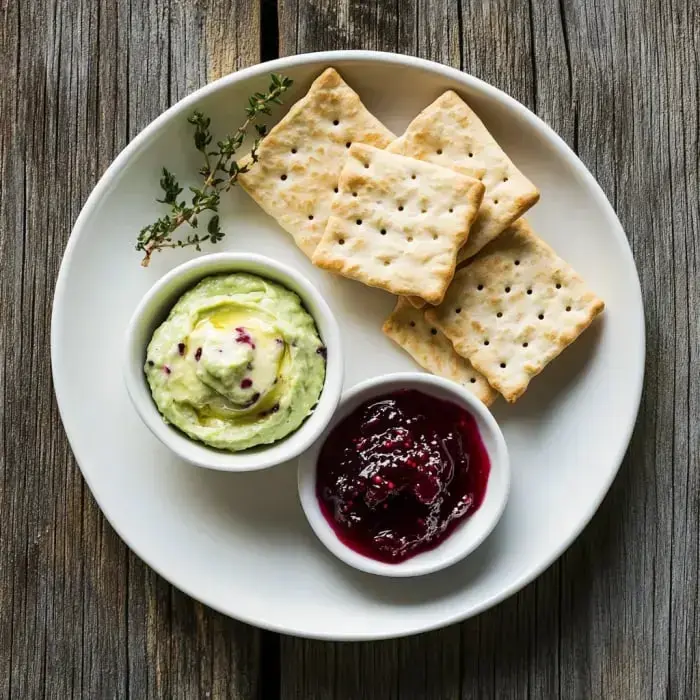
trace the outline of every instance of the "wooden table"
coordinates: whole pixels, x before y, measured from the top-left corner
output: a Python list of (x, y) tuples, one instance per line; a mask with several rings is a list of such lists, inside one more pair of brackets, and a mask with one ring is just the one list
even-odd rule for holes
[[(700, 6), (696, 0), (497, 0), (269, 0), (7, 0), (0, 0), (0, 419), (0, 698), (362, 698), (700, 698), (700, 216), (698, 210)], [(542, 117), (575, 149), (606, 191), (625, 227), (638, 265), (646, 308), (648, 354), (645, 392), (636, 430), (621, 472), (590, 527), (555, 565), (517, 596), (473, 620), (421, 637), (371, 644), (330, 644), (280, 637), (222, 617), (175, 590), (127, 550), (100, 513), (71, 456), (52, 394), (49, 355), (49, 320), (54, 281), (71, 226), (93, 185), (120, 149), (165, 108), (213, 78), (275, 56), (331, 48), (366, 48), (414, 54), (461, 68), (507, 91)]]

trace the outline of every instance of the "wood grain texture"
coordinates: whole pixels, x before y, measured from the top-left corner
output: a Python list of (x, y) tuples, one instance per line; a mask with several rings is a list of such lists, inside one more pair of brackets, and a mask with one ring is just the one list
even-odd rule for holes
[(2, 316), (0, 343), (0, 698), (133, 698), (256, 697), (258, 689), (259, 632), (202, 607), (167, 584), (127, 550), (100, 513), (84, 483), (67, 445), (52, 393), (49, 356), (49, 324), (54, 281), (69, 232), (86, 197), (107, 165), (135, 134), (174, 101), (214, 77), (259, 60), (258, 4), (247, 0), (228, 2), (160, 2), (145, 0), (36, 0), (21, 2), (0, 0), (0, 252)]
[[(0, 0), (0, 302), (0, 698), (415, 698), (700, 698), (700, 214), (698, 210), (700, 9), (694, 0), (493, 0), (278, 0), (278, 27), (261, 27), (261, 2), (247, 0)], [(119, 150), (164, 108), (209, 80), (261, 59), (261, 30), (269, 59), (278, 30), (280, 54), (339, 48), (370, 48), (424, 56), (466, 70), (509, 92), (545, 119), (579, 154), (611, 199), (629, 236), (639, 270), (647, 314), (647, 374), (642, 409), (623, 469), (591, 524), (563, 558), (517, 596), (473, 620), (428, 635), (372, 644), (328, 644), (268, 635), (218, 615), (176, 591), (129, 552), (100, 514), (71, 456), (52, 395), (49, 360), (49, 320), (53, 287), (68, 233), (91, 188)], [(275, 18), (271, 0), (264, 0), (265, 16)]]
[(341, 48), (371, 48), (419, 55), (458, 67), (505, 90), (543, 117), (577, 152), (601, 184), (625, 226), (637, 262), (646, 307), (647, 371), (643, 402), (633, 439), (617, 480), (590, 526), (560, 561), (516, 597), (462, 625), (417, 638), (358, 646), (283, 639), (281, 649), (282, 697), (627, 698), (700, 698), (699, 532), (700, 528), (700, 217), (698, 213), (698, 71), (700, 12), (693, 0), (588, 2), (584, 0), (496, 0), (417, 0), (394, 3), (360, 3), (349, 0), (279, 0), (281, 53)]

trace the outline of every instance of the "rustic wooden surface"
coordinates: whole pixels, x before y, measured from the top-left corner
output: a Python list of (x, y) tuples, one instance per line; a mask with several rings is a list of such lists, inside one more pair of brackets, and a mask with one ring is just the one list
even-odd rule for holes
[[(0, 698), (426, 698), (700, 698), (700, 216), (698, 212), (700, 8), (694, 0), (493, 0), (97, 0), (0, 0), (0, 475)], [(286, 54), (332, 48), (370, 48), (414, 54), (457, 66), (509, 92), (545, 119), (573, 146), (604, 187), (627, 231), (639, 269), (646, 307), (648, 354), (645, 393), (636, 431), (620, 474), (591, 525), (560, 561), (520, 594), (478, 618), (439, 632), (403, 640), (368, 644), (329, 644), (279, 637), (224, 618), (174, 590), (127, 550), (100, 514), (71, 456), (52, 396), (49, 357), (49, 319), (53, 285), (70, 228), (94, 183), (117, 152), (161, 110), (207, 81), (245, 65)]]

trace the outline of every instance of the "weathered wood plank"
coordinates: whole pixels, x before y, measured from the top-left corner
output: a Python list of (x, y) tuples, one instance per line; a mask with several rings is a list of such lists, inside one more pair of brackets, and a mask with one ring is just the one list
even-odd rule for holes
[(396, 4), (375, 0), (364, 2), (354, 2), (350, 0), (278, 0), (280, 56), (298, 53), (331, 49), (366, 49), (396, 51), (399, 28)]
[(570, 581), (563, 595), (562, 627), (586, 630), (586, 635), (572, 634), (562, 648), (569, 697), (589, 697), (600, 693), (625, 697), (698, 697), (697, 652), (700, 629), (697, 599), (698, 557), (698, 502), (697, 395), (700, 382), (698, 359), (698, 229), (697, 196), (698, 150), (698, 82), (686, 79), (697, 72), (697, 7), (683, 1), (670, 3), (577, 3), (566, 7), (566, 25), (571, 55), (573, 102), (579, 152), (613, 202), (629, 236), (636, 259), (646, 306), (647, 328), (647, 366), (646, 389), (636, 432), (621, 474), (603, 509), (581, 542), (564, 558), (564, 579)]
[[(281, 53), (334, 48), (370, 48), (415, 54), (460, 67), (508, 91), (542, 116), (579, 152), (617, 208), (633, 246), (647, 307), (648, 339), (647, 385), (640, 419), (623, 470), (590, 527), (562, 560), (514, 599), (464, 625), (407, 640), (361, 645), (333, 645), (282, 638), (282, 694), (286, 697), (665, 697), (700, 696), (699, 534), (700, 494), (700, 219), (698, 212), (698, 103), (699, 7), (689, 0), (600, 2), (536, 0), (531, 2), (458, 0), (356, 3), (349, 0), (279, 0)], [(0, 328), (0, 693), (0, 697), (250, 697), (258, 693), (259, 634), (206, 609), (177, 592), (128, 552), (98, 511), (70, 455), (51, 396), (48, 357), (48, 322), (53, 284), (68, 232), (89, 190), (120, 148), (167, 105), (205, 82), (258, 59), (260, 13), (257, 1), (52, 0), (48, 2), (0, 3), (0, 251), (0, 296), (7, 310)]]
[[(505, 90), (542, 116), (574, 147), (605, 189), (626, 228), (638, 266), (647, 309), (648, 351), (645, 397), (633, 441), (618, 479), (589, 528), (562, 559), (520, 595), (462, 626), (409, 640), (356, 646), (286, 640), (282, 642), (282, 696), (369, 697), (380, 687), (382, 696), (394, 696), (397, 686), (416, 697), (428, 687), (432, 694), (467, 698), (550, 697), (697, 697), (700, 692), (698, 584), (700, 445), (700, 360), (698, 166), (698, 84), (698, 7), (693, 2), (601, 2), (534, 0), (529, 3), (413, 0), (379, 11), (374, 4), (335, 0), (279, 0), (281, 53), (340, 48), (377, 48), (415, 54), (459, 67)], [(459, 661), (453, 659), (456, 629), (459, 633)]]
[[(13, 86), (13, 90), (0, 90), (0, 220), (0, 268), (4, 270), (18, 267), (21, 263), (21, 238), (18, 234), (22, 226), (22, 207), (17, 205), (22, 199), (22, 181), (19, 175), (21, 160), (18, 147), (18, 107), (16, 93), (18, 78), (19, 32), (19, 8), (16, 4), (4, 3), (1, 7), (0, 62), (5, 68), (7, 82)], [(13, 453), (8, 444), (11, 419), (18, 418), (17, 409), (12, 409), (4, 399), (0, 404), (0, 437), (2, 484), (0, 491), (0, 589), (2, 596), (0, 607), (0, 627), (4, 630), (5, 642), (0, 644), (0, 697), (8, 698), (12, 681), (12, 647), (14, 643), (13, 608), (15, 573), (17, 556), (13, 542), (12, 522), (17, 504), (10, 487), (9, 460)], [(17, 330), (17, 326), (4, 321), (0, 326), (0, 389), (4, 394), (9, 383), (15, 380), (15, 365), (20, 353), (9, 348), (8, 334)], [(12, 299), (22, 282), (17, 276), (0, 275), (0, 300)], [(10, 173), (17, 173), (11, 179)]]
[(0, 289), (4, 312), (0, 332), (0, 587), (0, 698), (215, 697), (251, 698), (257, 694), (259, 632), (212, 612), (171, 588), (127, 550), (96, 507), (71, 456), (52, 396), (49, 357), (49, 322), (54, 281), (72, 223), (98, 177), (128, 140), (176, 99), (212, 78), (259, 59), (258, 3), (253, 1), (182, 3), (151, 0), (51, 0), (47, 2), (0, 2), (0, 58), (3, 68), (0, 113)]

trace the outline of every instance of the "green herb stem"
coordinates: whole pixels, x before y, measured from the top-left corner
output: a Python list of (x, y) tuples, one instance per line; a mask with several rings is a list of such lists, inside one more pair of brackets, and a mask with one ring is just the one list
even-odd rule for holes
[[(189, 204), (179, 196), (184, 192), (174, 174), (164, 167), (160, 181), (163, 197), (157, 201), (170, 206), (170, 212), (142, 229), (138, 236), (136, 249), (145, 253), (141, 264), (147, 267), (154, 252), (170, 248), (194, 247), (198, 252), (203, 242), (218, 243), (225, 235), (220, 226), (218, 211), (221, 193), (230, 190), (237, 182), (240, 175), (246, 173), (258, 160), (258, 149), (261, 141), (267, 133), (265, 125), (257, 123), (261, 116), (270, 115), (272, 106), (282, 104), (281, 97), (294, 82), (285, 76), (272, 74), (267, 93), (254, 93), (249, 99), (246, 108), (246, 119), (234, 133), (216, 144), (216, 149), (212, 149), (211, 120), (198, 110), (187, 120), (194, 128), (194, 145), (204, 158), (204, 164), (198, 172), (205, 179), (200, 187), (190, 187), (191, 199)], [(243, 166), (234, 158), (251, 127), (255, 127), (256, 137), (247, 161)], [(207, 212), (212, 212), (204, 235), (195, 232), (183, 237), (173, 238), (173, 234), (185, 223), (195, 231), (199, 226), (199, 216)]]

